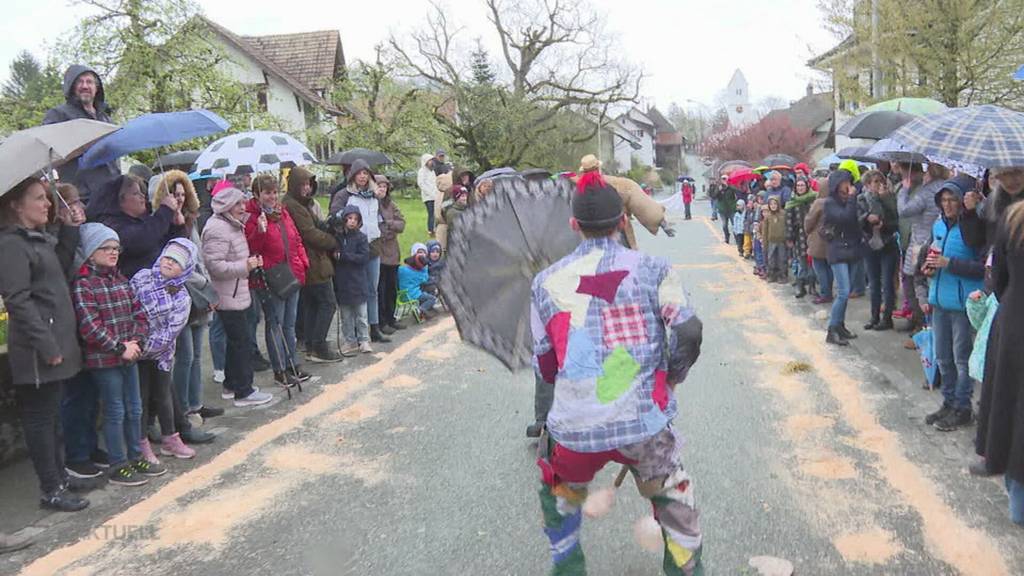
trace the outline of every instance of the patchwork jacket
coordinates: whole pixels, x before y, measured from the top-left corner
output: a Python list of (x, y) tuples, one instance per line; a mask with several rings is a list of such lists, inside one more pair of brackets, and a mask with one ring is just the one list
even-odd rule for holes
[(555, 442), (577, 452), (601, 452), (640, 442), (664, 429), (676, 414), (675, 386), (683, 380), (699, 355), (703, 328), (690, 304), (679, 275), (666, 261), (623, 247), (612, 238), (584, 240), (576, 250), (535, 277), (532, 290), (531, 324), (535, 356), (535, 369), (540, 377), (556, 386), (554, 402), (546, 424)]

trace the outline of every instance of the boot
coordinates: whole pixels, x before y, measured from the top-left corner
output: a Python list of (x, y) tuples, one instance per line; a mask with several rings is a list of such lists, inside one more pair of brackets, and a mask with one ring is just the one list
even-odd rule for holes
[(388, 336), (393, 335), (396, 331), (394, 328), (385, 323), (379, 324), (379, 330), (383, 335)]
[(845, 339), (849, 340), (856, 339), (857, 335), (853, 333), (846, 328), (845, 324), (841, 324), (837, 327), (839, 332)]
[(372, 342), (388, 343), (392, 341), (392, 340), (381, 332), (378, 325), (374, 324), (375, 325), (370, 325), (370, 336)]
[(65, 488), (61, 487), (54, 491), (41, 496), (40, 501), (40, 508), (66, 512), (72, 512), (79, 511), (89, 506), (89, 501), (73, 494)]
[(396, 331), (405, 330), (407, 327), (399, 321), (393, 320), (387, 325), (391, 328)]
[(537, 421), (527, 427), (526, 433), (527, 437), (532, 438), (537, 438), (540, 436), (543, 429), (546, 423), (542, 421)]
[(886, 313), (882, 318), (880, 322), (874, 327), (874, 330), (879, 331), (883, 331), (892, 330), (894, 327), (892, 316), (890, 314)]
[(849, 342), (845, 339), (839, 331), (837, 326), (829, 326), (826, 339), (826, 343), (832, 344), (840, 346), (849, 346)]
[(880, 323), (878, 315), (873, 315), (870, 321), (863, 326), (863, 329), (868, 331), (877, 329), (877, 327)]
[(804, 298), (808, 293), (806, 287), (804, 283), (798, 283), (798, 289), (794, 297), (798, 299)]

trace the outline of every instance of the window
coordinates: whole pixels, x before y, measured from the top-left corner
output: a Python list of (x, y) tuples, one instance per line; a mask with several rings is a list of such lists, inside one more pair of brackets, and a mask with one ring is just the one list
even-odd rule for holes
[(293, 93), (294, 98), (296, 103), (297, 109), (301, 112), (303, 111), (302, 102), (298, 95)]
[(736, 95), (741, 96), (743, 95), (743, 90), (744, 89), (740, 88), (736, 90)]
[(262, 112), (268, 112), (268, 108), (267, 85), (262, 85), (257, 88), (256, 98), (257, 97), (258, 108)]
[(643, 129), (633, 130), (633, 134), (637, 137), (642, 139), (644, 135)]

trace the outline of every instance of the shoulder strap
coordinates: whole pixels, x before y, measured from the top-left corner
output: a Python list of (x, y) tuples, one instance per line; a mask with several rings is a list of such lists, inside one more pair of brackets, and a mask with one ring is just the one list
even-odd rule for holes
[(280, 219), (279, 217), (278, 223), (281, 231), (281, 235), (284, 249), (285, 258), (285, 262), (290, 266), (289, 243), (288, 234), (287, 229), (284, 222), (284, 218), (283, 213)]

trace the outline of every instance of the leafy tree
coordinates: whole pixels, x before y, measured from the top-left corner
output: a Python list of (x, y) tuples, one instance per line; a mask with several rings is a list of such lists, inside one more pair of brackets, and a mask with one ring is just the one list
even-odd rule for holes
[(61, 103), (64, 98), (62, 92), (62, 74), (52, 65), (43, 66), (30, 52), (22, 51), (11, 63), (11, 77), (0, 90), (0, 131), (9, 132), (28, 128), (40, 124), (46, 110)]

